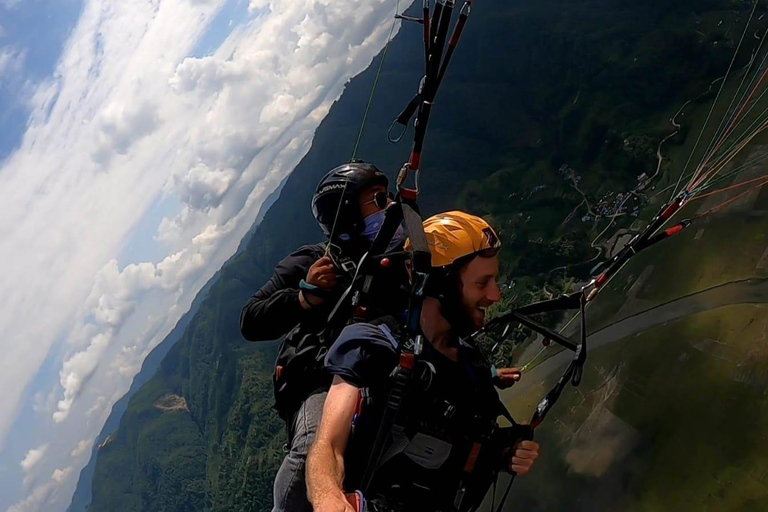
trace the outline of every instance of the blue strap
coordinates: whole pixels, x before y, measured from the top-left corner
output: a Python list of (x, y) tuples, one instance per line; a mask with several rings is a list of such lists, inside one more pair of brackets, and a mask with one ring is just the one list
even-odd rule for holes
[(313, 292), (318, 291), (319, 287), (315, 285), (313, 285), (302, 279), (299, 284), (299, 288), (302, 290), (309, 292)]

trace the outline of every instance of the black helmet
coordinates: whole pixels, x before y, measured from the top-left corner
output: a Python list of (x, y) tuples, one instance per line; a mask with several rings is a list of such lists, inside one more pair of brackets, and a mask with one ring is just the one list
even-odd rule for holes
[(325, 235), (330, 238), (333, 232), (333, 242), (350, 238), (355, 236), (362, 232), (364, 224), (359, 205), (359, 196), (365, 190), (376, 185), (387, 187), (389, 182), (385, 174), (373, 165), (357, 160), (337, 167), (326, 174), (320, 182), (312, 200), (312, 212)]

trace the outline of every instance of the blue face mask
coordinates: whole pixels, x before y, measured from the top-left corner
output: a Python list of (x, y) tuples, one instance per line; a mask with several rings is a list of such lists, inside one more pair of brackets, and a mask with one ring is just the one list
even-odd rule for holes
[[(374, 241), (384, 221), (385, 215), (384, 209), (370, 215), (364, 219), (365, 226), (362, 235), (372, 242)], [(406, 237), (402, 225), (399, 225), (387, 249), (389, 251), (397, 247), (403, 243)]]

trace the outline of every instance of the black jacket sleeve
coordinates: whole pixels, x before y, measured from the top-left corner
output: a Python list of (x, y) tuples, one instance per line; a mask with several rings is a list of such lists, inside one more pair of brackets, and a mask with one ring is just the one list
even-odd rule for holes
[(242, 335), (249, 341), (264, 341), (275, 340), (286, 334), (307, 316), (309, 311), (303, 309), (299, 301), (299, 282), (305, 278), (311, 265), (322, 256), (322, 249), (318, 246), (304, 246), (281, 261), (277, 266), (271, 279), (258, 290), (244, 306), (240, 318), (240, 327)]

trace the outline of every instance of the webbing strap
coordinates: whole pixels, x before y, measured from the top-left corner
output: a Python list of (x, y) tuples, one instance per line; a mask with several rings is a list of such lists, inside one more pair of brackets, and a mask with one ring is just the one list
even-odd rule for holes
[(395, 120), (395, 123), (402, 125), (407, 127), (408, 124), (416, 112), (422, 101), (421, 93), (417, 93), (410, 101), (408, 104), (398, 116)]
[[(380, 464), (386, 443), (390, 436), (391, 431), (412, 376), (412, 371), (402, 366), (398, 366), (393, 373), (392, 379), (393, 381), (382, 418), (372, 447), (365, 465), (361, 488), (364, 494), (368, 491), (374, 475)], [(404, 346), (400, 350), (405, 350)]]
[(413, 253), (413, 263), (415, 271), (424, 271), (428, 272), (431, 268), (431, 254), (421, 218), (415, 207), (407, 202), (404, 202), (402, 206), (403, 218), (405, 224), (405, 228), (408, 233)]

